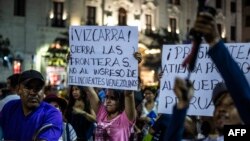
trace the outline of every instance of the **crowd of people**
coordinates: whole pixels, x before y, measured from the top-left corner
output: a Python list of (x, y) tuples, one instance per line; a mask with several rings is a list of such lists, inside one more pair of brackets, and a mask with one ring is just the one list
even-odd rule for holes
[[(45, 81), (41, 73), (35, 70), (29, 70), (25, 71), (20, 74), (15, 74), (7, 78), (7, 87), (0, 91), (6, 93), (0, 100), (0, 139), (25, 141), (29, 140), (66, 141), (89, 141), (93, 140), (98, 141), (177, 141), (181, 140), (220, 141), (224, 140), (223, 131), (224, 125), (241, 125), (250, 123), (250, 109), (248, 108), (250, 101), (250, 87), (242, 71), (229, 53), (220, 37), (214, 17), (210, 14), (206, 12), (201, 12), (197, 16), (194, 26), (195, 31), (201, 33), (210, 47), (208, 54), (218, 69), (224, 81), (217, 84), (212, 93), (212, 99), (215, 109), (212, 117), (188, 116), (187, 111), (189, 107), (189, 103), (194, 93), (194, 90), (191, 82), (180, 78), (175, 78), (174, 92), (178, 100), (174, 107), (172, 114), (166, 114), (158, 113), (158, 97), (159, 87), (153, 86), (144, 86), (138, 91), (93, 88), (73, 85), (68, 87), (68, 92), (67, 97), (62, 96), (55, 91), (51, 90), (49, 86), (45, 86)], [(133, 56), (140, 62), (141, 60), (139, 53)]]

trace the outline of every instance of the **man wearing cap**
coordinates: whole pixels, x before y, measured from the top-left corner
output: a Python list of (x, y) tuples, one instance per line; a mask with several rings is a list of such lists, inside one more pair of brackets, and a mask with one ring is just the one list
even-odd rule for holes
[(11, 101), (4, 106), (0, 114), (0, 125), (2, 126), (4, 138), (6, 140), (14, 140), (25, 141), (38, 140), (57, 141), (61, 135), (63, 130), (62, 125), (62, 116), (60, 112), (52, 106), (45, 102), (42, 102), (43, 95), (42, 88), (44, 87), (45, 83), (44, 79), (40, 72), (33, 70), (28, 70), (21, 73), (18, 83), (18, 93), (20, 96), (20, 100), (15, 100)]

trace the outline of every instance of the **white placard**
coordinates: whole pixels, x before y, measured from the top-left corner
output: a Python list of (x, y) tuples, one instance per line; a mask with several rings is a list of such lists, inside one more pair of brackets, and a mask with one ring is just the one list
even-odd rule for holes
[[(213, 114), (214, 106), (211, 100), (212, 92), (213, 89), (217, 83), (222, 81), (222, 79), (210, 57), (208, 56), (207, 52), (209, 48), (207, 44), (202, 44), (199, 51), (195, 70), (191, 75), (190, 80), (193, 82), (195, 91), (194, 96), (191, 100), (188, 112), (189, 115), (195, 115), (212, 116)], [(187, 69), (182, 67), (182, 63), (189, 53), (191, 49), (191, 45), (164, 45), (162, 55), (162, 67), (164, 74), (161, 80), (160, 88), (159, 105), (159, 109), (158, 107), (160, 113), (172, 113), (172, 108), (176, 101), (177, 100), (174, 94), (173, 89), (174, 81), (177, 76), (182, 78), (186, 78), (188, 73)], [(247, 69), (250, 65), (250, 43), (234, 43), (226, 44), (226, 46), (230, 53), (238, 64), (244, 73), (248, 80), (250, 76), (249, 70)]]
[(138, 51), (138, 31), (137, 27), (125, 26), (71, 26), (69, 30), (69, 34), (70, 48), (71, 58), (69, 62), (68, 77), (68, 85), (78, 85), (96, 87), (107, 88), (120, 89), (133, 90), (137, 90), (138, 86), (138, 61), (134, 58), (133, 54)]

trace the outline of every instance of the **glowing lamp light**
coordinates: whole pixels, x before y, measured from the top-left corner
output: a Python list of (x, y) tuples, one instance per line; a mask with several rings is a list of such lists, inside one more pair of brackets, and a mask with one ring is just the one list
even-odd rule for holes
[(54, 13), (52, 12), (50, 12), (49, 18), (52, 19), (54, 18)]
[(14, 74), (21, 73), (21, 62), (17, 60), (16, 59), (13, 63), (13, 72)]
[(145, 50), (145, 54), (156, 54), (161, 53), (161, 50), (159, 49), (152, 49), (150, 50)]
[(178, 29), (176, 29), (176, 33), (179, 34), (180, 32), (180, 30)]
[(63, 13), (63, 15), (62, 19), (65, 20), (67, 19), (67, 13)]
[(4, 60), (7, 61), (8, 61), (8, 57), (6, 56), (4, 56)]

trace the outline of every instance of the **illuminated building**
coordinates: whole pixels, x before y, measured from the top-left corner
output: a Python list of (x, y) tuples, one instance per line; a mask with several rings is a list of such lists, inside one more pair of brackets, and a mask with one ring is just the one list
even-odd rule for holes
[[(144, 62), (140, 65), (142, 78), (147, 76), (147, 81), (145, 78), (144, 83), (154, 84), (156, 80), (154, 76), (159, 72), (162, 44), (167, 44), (188, 43), (187, 35), (192, 26), (196, 16), (197, 0), (28, 0), (0, 0), (0, 34), (10, 39), (11, 44), (10, 48), (14, 56), (18, 56), (22, 60), (22, 64), (20, 70), (35, 69), (40, 71), (45, 75), (47, 79), (55, 78), (58, 82), (65, 78), (66, 73), (61, 67), (65, 67), (63, 59), (52, 62), (48, 62), (49, 55), (48, 50), (53, 47), (64, 48), (65, 44), (62, 45), (60, 42), (67, 38), (68, 27), (72, 25), (101, 25), (110, 26), (119, 25), (138, 26), (138, 32), (140, 33), (138, 46), (144, 57)], [(216, 17), (218, 22), (218, 26), (222, 37), (228, 42), (242, 42), (242, 29), (242, 0), (210, 0), (209, 4), (217, 8), (218, 13)], [(0, 78), (4, 82), (7, 76), (14, 72), (0, 67), (1, 74), (7, 74)], [(56, 77), (50, 77), (50, 71), (56, 72), (59, 69), (60, 74), (52, 74)], [(52, 64), (59, 64), (57, 68), (51, 69)]]

